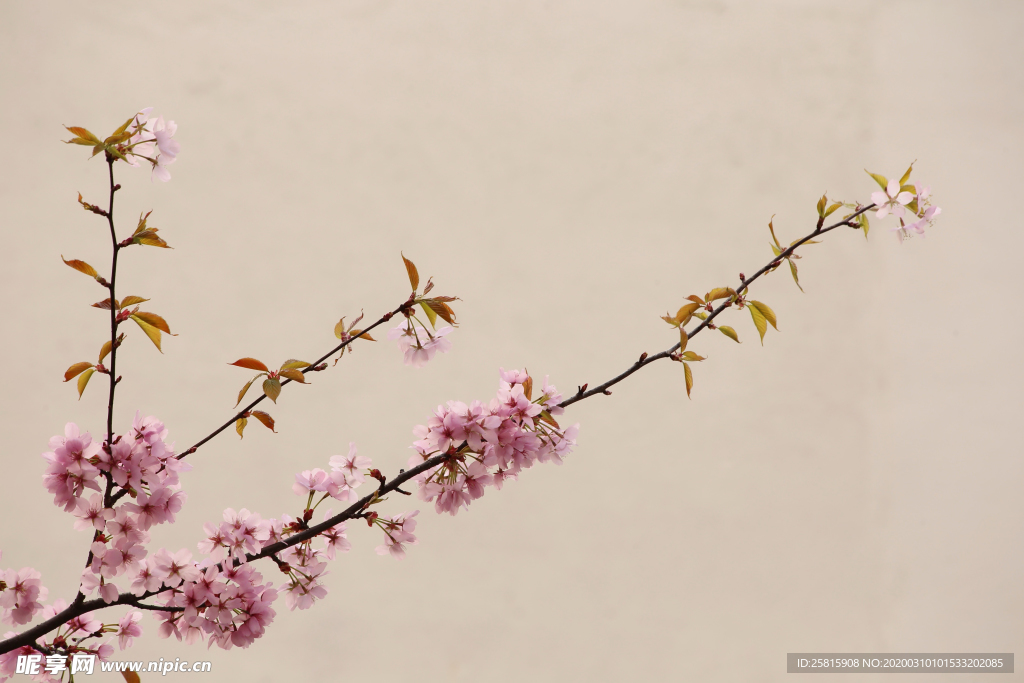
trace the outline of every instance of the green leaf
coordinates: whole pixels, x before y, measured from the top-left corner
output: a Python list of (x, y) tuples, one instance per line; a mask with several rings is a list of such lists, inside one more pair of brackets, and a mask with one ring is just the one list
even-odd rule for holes
[(840, 202), (836, 202), (829, 206), (825, 212), (824, 217), (826, 218), (844, 205)]
[(773, 224), (774, 214), (769, 222), (769, 228), (774, 242), (777, 247), (781, 250), (781, 246), (774, 232)]
[(825, 216), (825, 211), (827, 203), (827, 197), (824, 193), (817, 203), (816, 208), (819, 217), (824, 218)]
[(735, 295), (736, 291), (729, 287), (720, 287), (712, 289), (705, 298), (708, 302), (729, 297)]
[(732, 339), (736, 342), (740, 344), (737, 334), (733, 328), (729, 326), (719, 326), (717, 329), (723, 334)]
[(84, 372), (80, 375), (78, 380), (77, 385), (79, 396), (80, 399), (91, 377), (95, 372), (95, 368), (89, 368)]
[(413, 262), (406, 258), (405, 258), (403, 253), (402, 258), (406, 268), (407, 272), (413, 291), (418, 290), (419, 278), (417, 269)]
[(691, 361), (698, 362), (707, 359), (691, 351), (687, 351), (682, 354), (682, 358), (687, 361)]
[(882, 189), (885, 190), (888, 184), (888, 180), (883, 176), (869, 172), (865, 168), (865, 172), (869, 174)]
[(763, 339), (767, 329), (767, 320), (760, 310), (759, 310), (754, 306), (750, 305), (746, 308), (749, 310), (756, 328), (759, 333), (762, 346), (763, 346)]
[(161, 331), (157, 328), (145, 320), (141, 318), (136, 314), (130, 316), (132, 320), (134, 320), (150, 339), (162, 354), (161, 343)]
[(796, 266), (792, 259), (787, 259), (791, 270), (792, 276), (799, 289), (803, 292), (802, 286), (799, 283), (797, 267)]
[(236, 419), (236, 426), (235, 424), (236, 431), (241, 438), (243, 438), (243, 432), (247, 424), (247, 419), (243, 417)]
[(775, 313), (767, 304), (754, 300), (749, 300), (747, 304), (756, 307), (769, 323), (777, 330), (777, 319)]
[(68, 368), (64, 375), (64, 381), (66, 382), (77, 376), (86, 370), (93, 367), (93, 364), (88, 362), (80, 362), (74, 364)]
[(435, 311), (422, 300), (419, 305), (422, 309), (426, 315), (431, 325), (431, 327), (436, 329), (436, 323), (437, 315)]
[(281, 385), (279, 379), (269, 379), (264, 380), (262, 387), (266, 396), (276, 403), (276, 399), (280, 395), (281, 389)]
[(899, 184), (902, 186), (907, 183), (911, 174), (913, 167), (913, 162), (900, 179)]
[(693, 388), (693, 381), (692, 372), (687, 362), (683, 362), (686, 388), (688, 398), (690, 397), (692, 386)]

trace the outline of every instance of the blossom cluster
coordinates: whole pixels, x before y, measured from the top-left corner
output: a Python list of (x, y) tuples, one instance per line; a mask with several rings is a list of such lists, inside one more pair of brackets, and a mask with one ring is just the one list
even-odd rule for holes
[(171, 177), (167, 167), (175, 161), (181, 147), (173, 137), (178, 129), (174, 121), (165, 121), (162, 115), (150, 120), (151, 107), (143, 109), (137, 114), (129, 131), (131, 135), (127, 147), (129, 151), (125, 158), (128, 164), (134, 167), (140, 166), (140, 158), (152, 165), (152, 179), (167, 182)]
[(872, 174), (882, 189), (871, 194), (872, 202), (878, 207), (874, 217), (881, 219), (891, 215), (899, 220), (899, 224), (892, 227), (889, 231), (897, 232), (902, 241), (914, 235), (924, 236), (926, 227), (931, 227), (941, 211), (941, 207), (933, 206), (931, 202), (931, 188), (919, 182), (908, 183), (912, 165), (900, 180), (887, 180), (883, 177)]
[[(356, 498), (355, 489), (366, 480), (363, 472), (371, 463), (371, 459), (358, 455), (354, 444), (350, 444), (349, 454), (330, 457), (331, 472), (319, 468), (296, 473), (293, 491), (308, 498), (300, 519), (285, 515), (276, 519), (264, 519), (257, 513), (227, 508), (219, 525), (204, 524), (205, 538), (197, 547), (206, 557), (198, 563), (191, 563), (191, 554), (181, 550), (169, 569), (164, 563), (151, 573), (149, 591), (158, 590), (161, 583), (172, 590), (163, 592), (164, 605), (175, 610), (157, 612), (163, 620), (159, 632), (162, 637), (174, 636), (189, 642), (205, 639), (226, 649), (235, 646), (246, 647), (262, 634), (275, 615), (271, 605), (281, 592), (290, 609), (306, 609), (328, 593), (323, 581), (329, 560), (350, 549), (345, 522), (332, 526), (315, 537), (287, 547), (271, 556), (289, 580), (279, 588), (262, 583), (262, 576), (248, 563), (251, 557), (309, 528), (308, 524), (316, 507), (330, 497), (345, 502)], [(333, 512), (328, 508), (323, 518), (328, 520)]]
[[(579, 424), (563, 429), (555, 419), (564, 410), (558, 405), (562, 397), (546, 377), (538, 398), (533, 399), (533, 379), (524, 371), (501, 369), (498, 395), (487, 404), (475, 401), (468, 405), (457, 401), (449, 401), (446, 406), (439, 406), (427, 424), (415, 427), (414, 455), (408, 460), (411, 468), (436, 455), (448, 455), (447, 459), (436, 467), (418, 476), (420, 499), (434, 502), (437, 513), (446, 512), (453, 515), (483, 495), (489, 485), (501, 490), (505, 480), (517, 478), (520, 472), (538, 462), (553, 461), (559, 465), (576, 444)], [(393, 541), (392, 546), (401, 546), (401, 541)]]
[(414, 318), (410, 318), (391, 329), (388, 334), (388, 340), (397, 340), (399, 348), (404, 354), (404, 363), (416, 367), (421, 367), (431, 360), (437, 352), (446, 353), (451, 349), (451, 342), (445, 338), (453, 329), (449, 326), (445, 326), (430, 332), (423, 326), (415, 322)]

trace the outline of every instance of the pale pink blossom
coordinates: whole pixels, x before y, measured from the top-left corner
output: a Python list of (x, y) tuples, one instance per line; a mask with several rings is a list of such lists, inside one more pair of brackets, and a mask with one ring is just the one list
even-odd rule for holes
[(914, 195), (906, 191), (901, 191), (899, 181), (894, 179), (889, 181), (884, 191), (877, 191), (871, 194), (872, 202), (879, 207), (876, 213), (876, 218), (883, 218), (890, 213), (897, 217), (901, 217), (905, 214), (904, 206), (910, 203), (914, 199)]

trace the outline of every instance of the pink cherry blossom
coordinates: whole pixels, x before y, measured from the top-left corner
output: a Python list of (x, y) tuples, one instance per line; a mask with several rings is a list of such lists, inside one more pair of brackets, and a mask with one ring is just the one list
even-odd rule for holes
[(142, 618), (142, 613), (137, 610), (132, 610), (125, 614), (121, 619), (118, 626), (117, 635), (120, 649), (124, 650), (132, 645), (134, 638), (142, 635), (142, 629), (139, 623)]
[(171, 587), (179, 586), (183, 581), (192, 582), (198, 579), (201, 572), (191, 560), (191, 553), (185, 548), (172, 555), (167, 549), (162, 549), (153, 556), (154, 566), (165, 577), (163, 581), (164, 585)]
[(0, 578), (6, 585), (6, 589), (0, 593), (0, 606), (2, 610), (4, 622), (16, 626), (30, 622), (43, 607), (42, 603), (48, 595), (48, 589), (42, 585), (40, 573), (32, 568), (26, 567), (18, 571), (10, 569), (0, 573)]
[(78, 499), (74, 513), (79, 519), (74, 524), (75, 528), (79, 530), (91, 529), (102, 532), (107, 521), (114, 517), (114, 510), (104, 507), (102, 496), (95, 493), (89, 500)]
[(330, 458), (329, 463), (333, 470), (343, 472), (350, 488), (355, 488), (366, 480), (363, 471), (369, 469), (372, 464), (372, 460), (367, 457), (357, 455), (356, 443), (350, 442), (349, 447), (349, 451), (347, 455), (335, 455)]
[(130, 590), (135, 596), (140, 596), (147, 592), (152, 592), (157, 590), (161, 587), (164, 576), (164, 574), (155, 569), (151, 560), (143, 559), (136, 563), (136, 570)]

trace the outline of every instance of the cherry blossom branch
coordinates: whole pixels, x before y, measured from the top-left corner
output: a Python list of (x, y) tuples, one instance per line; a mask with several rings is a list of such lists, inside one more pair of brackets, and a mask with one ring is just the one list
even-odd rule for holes
[[(385, 495), (398, 489), (401, 485), (420, 474), (441, 464), (450, 457), (447, 453), (432, 457), (411, 469), (403, 470), (394, 478), (382, 484), (372, 493), (361, 498), (337, 515), (321, 523), (294, 534), (285, 540), (266, 547), (259, 553), (245, 555), (249, 562), (275, 555), (281, 551), (315, 537), (342, 522), (355, 518), (372, 503), (382, 499)], [(31, 645), (44, 652), (43, 647), (35, 643), (36, 639), (60, 627), (68, 621), (84, 614), (108, 607), (123, 605), (156, 611), (182, 611), (184, 608), (147, 605), (141, 601), (172, 589), (172, 587), (165, 587), (158, 590), (146, 592), (138, 596), (131, 594), (124, 594), (108, 604), (101, 598), (76, 602), (54, 616), (27, 630), (0, 643), (0, 655), (26, 645)], [(235, 565), (242, 563), (236, 559)]]
[[(763, 267), (750, 277), (742, 278), (735, 292), (740, 293), (762, 275), (778, 267), (782, 261), (793, 254), (796, 249), (815, 237), (840, 227), (861, 227), (853, 220), (870, 209), (879, 208), (873, 203), (857, 210), (840, 221), (824, 228), (820, 223), (814, 231), (790, 245), (787, 249), (783, 250)], [(671, 357), (674, 352), (681, 347), (679, 342), (668, 349), (651, 356), (644, 354), (629, 368), (615, 377), (592, 389), (587, 390), (587, 384), (582, 385), (575, 395), (561, 402), (559, 406), (564, 408), (597, 394), (610, 395), (609, 388), (620, 382), (642, 368), (658, 360)], [(707, 327), (722, 311), (732, 306), (731, 298), (726, 300), (715, 309), (691, 331), (687, 333), (687, 339), (691, 338)]]
[[(414, 296), (410, 296), (406, 301), (392, 311), (386, 313), (374, 323), (359, 333), (344, 341), (319, 358), (304, 369), (298, 370), (304, 375), (310, 372), (318, 372), (326, 369), (326, 365), (321, 367), (321, 364), (334, 354), (346, 348), (349, 344), (368, 333), (380, 325), (390, 320), (396, 315), (411, 308)], [(182, 459), (191, 454), (232, 425), (266, 398), (266, 394), (262, 394), (248, 405), (219, 427), (185, 451), (178, 455), (178, 459)], [(286, 379), (281, 382), (281, 386), (291, 383), (292, 379)]]
[[(372, 493), (361, 498), (343, 511), (319, 524), (310, 527), (289, 537), (285, 540), (266, 547), (259, 553), (246, 555), (246, 561), (253, 561), (274, 555), (281, 551), (317, 536), (342, 522), (355, 518), (372, 503), (382, 499), (384, 495), (398, 490), (401, 485), (421, 474), (441, 464), (452, 456), (446, 453), (431, 457), (415, 467), (407, 470), (403, 470), (394, 478), (382, 484)], [(236, 560), (236, 564), (241, 563)]]

